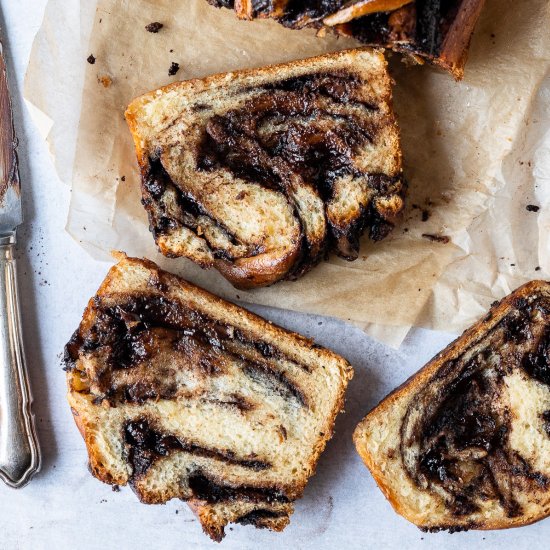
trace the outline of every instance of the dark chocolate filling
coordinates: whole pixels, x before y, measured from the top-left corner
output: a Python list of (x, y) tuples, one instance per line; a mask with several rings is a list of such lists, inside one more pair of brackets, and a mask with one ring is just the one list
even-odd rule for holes
[[(407, 473), (419, 488), (440, 495), (453, 515), (464, 518), (478, 511), (480, 501), (491, 500), (498, 501), (508, 517), (516, 517), (522, 514), (522, 507), (514, 496), (514, 491), (545, 490), (550, 487), (550, 480), (542, 473), (534, 470), (526, 460), (510, 447), (509, 440), (512, 423), (507, 405), (502, 398), (504, 391), (504, 377), (519, 369), (542, 384), (550, 385), (550, 334), (547, 298), (539, 298), (529, 302), (525, 300), (499, 323), (482, 341), (478, 341), (479, 352), (468, 360), (460, 358), (446, 363), (411, 401), (402, 422), (400, 452)], [(467, 349), (460, 357), (469, 354)], [(543, 415), (543, 423), (548, 419)]]
[(224, 8), (233, 9), (234, 7), (235, 0), (207, 0), (209, 4), (213, 5), (215, 7), (220, 8)]
[[(375, 107), (361, 99), (358, 92), (361, 81), (352, 74), (316, 74), (287, 79), (263, 86), (265, 93), (249, 101), (240, 109), (230, 111), (222, 116), (214, 116), (207, 124), (205, 137), (197, 159), (198, 168), (204, 170), (226, 168), (237, 177), (283, 192), (295, 209), (296, 215), (300, 218), (299, 210), (293, 200), (297, 176), (302, 186), (309, 185), (326, 203), (332, 196), (332, 187), (336, 179), (348, 175), (358, 178), (365, 178), (367, 186), (370, 182), (369, 174), (360, 173), (353, 165), (353, 155), (357, 148), (374, 139), (377, 130), (370, 120), (362, 118), (355, 113), (343, 114), (334, 107), (341, 104), (352, 105), (362, 110), (373, 111)], [(343, 230), (331, 226), (330, 240), (310, 253), (305, 253), (294, 268), (292, 275), (302, 274), (304, 265), (311, 267), (320, 261), (328, 248), (333, 247), (341, 255), (349, 259), (357, 258), (359, 239), (369, 220), (376, 226), (377, 218), (365, 214), (355, 223)], [(379, 236), (374, 230), (370, 234)], [(393, 185), (400, 179), (394, 178)]]
[(193, 493), (193, 497), (199, 500), (204, 500), (210, 503), (242, 501), (258, 503), (262, 502), (273, 503), (287, 503), (291, 501), (282, 491), (276, 488), (239, 486), (235, 487), (216, 483), (200, 472), (196, 472), (189, 477), (189, 486)]
[(420, 54), (432, 59), (437, 58), (440, 54), (443, 43), (451, 24), (455, 19), (462, 2), (458, 0), (418, 0), (392, 12), (381, 12), (372, 14), (355, 19), (346, 24), (346, 31), (358, 40), (366, 44), (377, 46), (392, 47), (405, 52)]
[(252, 14), (253, 18), (257, 17), (268, 16), (272, 13), (275, 7), (273, 0), (251, 0)]
[(541, 416), (543, 421), (543, 425), (546, 432), (549, 436), (550, 438), (550, 410), (544, 412)]
[(182, 452), (201, 457), (209, 458), (246, 468), (255, 471), (261, 471), (271, 468), (271, 464), (253, 457), (240, 458), (236, 456), (234, 452), (226, 450), (211, 449), (177, 437), (173, 435), (160, 432), (153, 428), (147, 418), (141, 418), (127, 422), (124, 428), (124, 441), (127, 447), (128, 461), (133, 466), (132, 478), (141, 477), (159, 458), (168, 456), (174, 452)]
[[(416, 0), (396, 10), (383, 12), (378, 12), (356, 18), (346, 23), (330, 28), (345, 35), (350, 36), (367, 45), (389, 48), (405, 53), (420, 55), (432, 60), (437, 59), (441, 54), (445, 39), (465, 0)], [(323, 19), (339, 11), (347, 2), (343, 0), (289, 0), (282, 15), (276, 17), (278, 21), (286, 27), (298, 29), (305, 27), (322, 28)], [(253, 0), (254, 12), (252, 16), (270, 16), (275, 17), (270, 0)], [(232, 8), (235, 2), (223, 0), (207, 0), (218, 7), (225, 5)]]
[[(381, 240), (394, 226), (377, 212), (373, 200), (356, 216), (342, 226), (336, 226), (325, 216), (327, 234), (322, 243), (309, 242), (296, 197), (298, 188), (308, 187), (310, 193), (326, 203), (333, 197), (333, 185), (339, 178), (350, 176), (372, 191), (374, 198), (405, 193), (401, 176), (390, 177), (383, 174), (363, 173), (354, 166), (353, 158), (359, 148), (376, 139), (378, 127), (369, 114), (378, 109), (361, 96), (362, 83), (359, 77), (350, 72), (337, 71), (289, 78), (242, 91), (258, 92), (241, 107), (213, 117), (206, 123), (203, 139), (196, 156), (197, 171), (229, 170), (236, 178), (261, 185), (284, 194), (303, 230), (301, 254), (286, 278), (297, 278), (323, 259), (331, 248), (344, 259), (355, 260), (358, 255), (360, 237), (366, 230), (373, 240)], [(209, 216), (196, 199), (183, 193), (171, 180), (159, 159), (153, 157), (143, 179), (143, 202), (149, 213), (151, 228), (155, 238), (184, 226), (197, 233), (198, 216), (205, 216), (221, 230), (233, 244), (246, 246), (219, 221)], [(182, 215), (176, 218), (165, 210), (161, 196), (169, 189), (175, 191)], [(215, 258), (232, 261), (236, 259), (223, 250), (217, 250), (209, 243)], [(253, 247), (243, 255), (249, 258), (263, 251)]]
[(287, 516), (287, 512), (277, 512), (272, 510), (262, 509), (256, 509), (238, 518), (235, 522), (244, 525), (252, 525), (256, 527), (262, 527), (266, 520), (276, 519)]
[[(167, 298), (161, 295), (137, 294), (126, 296), (124, 301), (116, 305), (106, 305), (96, 298), (95, 322), (84, 332), (80, 329), (75, 332), (65, 348), (66, 369), (74, 369), (81, 354), (101, 353), (105, 368), (96, 373), (96, 385), (103, 395), (98, 395), (97, 400), (107, 399), (114, 402), (132, 402), (141, 403), (151, 399), (171, 399), (176, 395), (178, 388), (167, 373), (161, 373), (156, 378), (114, 384), (117, 370), (131, 368), (143, 364), (157, 353), (162, 341), (178, 352), (187, 354), (205, 376), (215, 376), (223, 371), (223, 357), (227, 357), (241, 366), (245, 375), (286, 399), (294, 401), (300, 406), (307, 406), (307, 400), (302, 390), (281, 371), (267, 362), (274, 359), (287, 361), (309, 373), (309, 368), (293, 360), (272, 344), (256, 340), (241, 330), (221, 323), (204, 314), (188, 308), (177, 300)], [(239, 395), (234, 405), (244, 410), (245, 404), (239, 402)]]
[(307, 402), (306, 398), (303, 392), (285, 376), (283, 372), (274, 369), (266, 363), (261, 363), (249, 362), (244, 366), (244, 371), (249, 377), (265, 386), (271, 391), (280, 395), (287, 400), (295, 399), (301, 406), (305, 406)]
[(290, 0), (284, 15), (280, 20), (283, 25), (292, 28), (301, 27), (307, 24), (311, 26), (316, 24), (329, 15), (333, 14), (341, 8), (345, 0)]

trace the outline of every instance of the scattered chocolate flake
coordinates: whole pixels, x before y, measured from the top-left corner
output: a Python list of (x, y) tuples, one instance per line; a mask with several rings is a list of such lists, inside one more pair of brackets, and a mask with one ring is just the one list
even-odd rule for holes
[(174, 62), (172, 62), (168, 71), (168, 75), (170, 76), (174, 76), (179, 70), (180, 67), (178, 63)]
[(431, 213), (427, 210), (422, 210), (421, 221), (424, 222), (428, 221), (431, 215)]
[(126, 181), (126, 177), (125, 176), (121, 176), (121, 178), (120, 178), (122, 182), (125, 182)]
[(536, 205), (530, 204), (526, 206), (526, 210), (530, 212), (538, 212), (540, 209), (540, 207)]
[(95, 56), (92, 54), (90, 54), (87, 59), (87, 62), (92, 65), (95, 64), (96, 60)]
[(535, 271), (540, 271), (541, 269), (540, 265), (539, 267), (538, 265), (536, 268), (535, 266)]
[(450, 238), (449, 237), (444, 235), (426, 234), (422, 234), (422, 238), (423, 237), (430, 240), (434, 242), (438, 242), (444, 244), (446, 244), (450, 242)]
[(112, 487), (112, 491), (115, 492), (120, 492), (120, 487), (117, 485), (113, 485)]
[(158, 22), (153, 22), (145, 26), (145, 28), (148, 32), (157, 34), (164, 26), (162, 23)]

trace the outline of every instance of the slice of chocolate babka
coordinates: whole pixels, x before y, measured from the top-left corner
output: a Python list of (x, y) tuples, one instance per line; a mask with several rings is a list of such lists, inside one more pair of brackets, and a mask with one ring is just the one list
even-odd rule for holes
[(152, 262), (123, 257), (111, 270), (85, 311), (82, 322), (67, 345), (65, 355), (70, 405), (76, 422), (84, 438), (93, 475), (107, 484), (131, 485), (143, 503), (163, 503), (175, 497), (190, 502), (207, 534), (220, 541), (227, 523), (251, 524), (280, 531), (288, 524), (294, 500), (300, 497), (332, 432), (336, 415), (342, 409), (345, 390), (353, 372), (346, 360), (296, 334), (288, 332), (173, 275), (162, 271)]
[(410, 56), (418, 62), (425, 60), (451, 72), (456, 79), (462, 78), (472, 35), (485, 0), (273, 0), (209, 0), (214, 6), (234, 8), (239, 17), (247, 19), (272, 17), (288, 28), (300, 29), (305, 27), (330, 28), (341, 34), (353, 37), (367, 45), (388, 48)]
[(523, 286), (492, 308), (488, 315), (432, 360), (416, 375), (381, 402), (356, 428), (354, 439), (358, 451), (385, 495), (398, 513), (425, 530), (500, 529), (528, 524), (550, 515), (550, 282), (534, 281)]
[(344, 6), (342, 10), (324, 19), (324, 24), (333, 27), (341, 34), (352, 36), (361, 42), (373, 46), (381, 46), (411, 56), (417, 61), (426, 61), (449, 71), (457, 80), (463, 77), (471, 38), (485, 0), (426, 0), (387, 2), (396, 5), (398, 9), (369, 11), (369, 7), (377, 0), (360, 0), (351, 4)]
[(365, 230), (374, 241), (386, 237), (403, 205), (404, 188), (398, 130), (391, 106), (391, 82), (382, 53), (356, 49), (265, 68), (216, 75), (203, 79), (176, 83), (140, 97), (129, 106), (126, 115), (134, 140), (141, 170), (143, 202), (148, 213), (152, 233), (161, 252), (170, 257), (187, 257), (204, 267), (215, 267), (237, 287), (247, 288), (268, 285), (282, 279), (297, 278), (323, 259), (330, 250), (351, 261), (358, 256), (359, 238)]

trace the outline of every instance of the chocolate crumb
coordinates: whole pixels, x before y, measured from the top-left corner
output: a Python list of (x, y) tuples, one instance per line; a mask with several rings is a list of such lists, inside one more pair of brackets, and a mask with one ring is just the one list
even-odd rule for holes
[(449, 237), (444, 235), (426, 234), (422, 234), (422, 238), (423, 237), (430, 240), (434, 242), (438, 242), (444, 244), (446, 244), (450, 242), (450, 238)]
[(100, 76), (102, 77), (98, 77), (98, 82), (104, 86), (102, 87), (108, 88), (110, 87), (112, 83), (112, 79), (108, 76)]
[(535, 266), (535, 271), (540, 271), (541, 269), (540, 265), (539, 267), (538, 265), (536, 268)]
[(170, 76), (174, 76), (179, 70), (180, 67), (178, 63), (174, 62), (172, 62), (168, 71), (168, 75)]
[(115, 492), (120, 492), (120, 487), (117, 485), (113, 485), (112, 487), (112, 491)]
[(526, 210), (530, 212), (538, 212), (540, 209), (540, 207), (536, 205), (530, 204), (526, 206)]
[(421, 221), (424, 222), (428, 221), (431, 215), (431, 213), (427, 210), (422, 210)]
[(87, 59), (87, 62), (92, 65), (95, 64), (96, 60), (95, 56), (92, 54), (90, 54)]
[(164, 26), (162, 23), (158, 22), (153, 22), (145, 26), (145, 28), (148, 32), (157, 34)]
[(120, 178), (122, 182), (125, 182), (126, 181), (126, 177), (125, 176), (121, 176), (121, 178)]

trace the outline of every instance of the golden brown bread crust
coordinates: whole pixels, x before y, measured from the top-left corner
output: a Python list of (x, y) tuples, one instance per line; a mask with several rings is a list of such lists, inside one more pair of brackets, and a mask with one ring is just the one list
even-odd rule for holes
[(364, 49), (346, 51), (259, 69), (235, 71), (169, 85), (133, 100), (125, 115), (134, 140), (142, 182), (142, 201), (149, 215), (150, 227), (160, 251), (168, 257), (187, 257), (204, 268), (215, 267), (238, 288), (252, 288), (302, 276), (332, 250), (349, 261), (358, 258), (359, 238), (366, 231), (374, 241), (386, 237), (403, 207), (405, 188), (398, 131), (392, 108), (391, 83), (382, 54)]
[(434, 61), (434, 63), (451, 72), (457, 81), (462, 79), (464, 74), (464, 68), (467, 61), (471, 39), (476, 25), (484, 5), (484, 0), (463, 0), (460, 10), (453, 22), (448, 32), (442, 45), (440, 54)]
[[(92, 475), (106, 483), (120, 485), (131, 484), (142, 502), (150, 504), (181, 498), (189, 502), (207, 533), (220, 541), (226, 523), (235, 522), (278, 530), (285, 528), (293, 509), (292, 501), (300, 497), (333, 430), (335, 417), (343, 407), (345, 387), (353, 372), (347, 362), (302, 336), (285, 330), (247, 311), (158, 268), (153, 262), (119, 256), (119, 263), (111, 268), (96, 295), (89, 302), (79, 328), (66, 348), (68, 398), (74, 418), (87, 447)], [(233, 429), (263, 437), (271, 431), (270, 418), (294, 422), (284, 411), (298, 409), (317, 425), (314, 437), (306, 431), (307, 451), (296, 449), (300, 457), (295, 474), (279, 474), (277, 456), (298, 437), (293, 424), (277, 428), (277, 453), (273, 454), (268, 438), (265, 449), (249, 456), (238, 446), (225, 448), (215, 439), (200, 442), (208, 425), (208, 417), (190, 411), (202, 406), (223, 421), (231, 420)], [(247, 377), (225, 393), (218, 393), (240, 370), (234, 371), (236, 366), (244, 372), (261, 366), (259, 383), (267, 376), (269, 384), (246, 387)], [(203, 430), (180, 434), (176, 428), (181, 411), (185, 411), (186, 423), (205, 422)], [(167, 467), (181, 469), (177, 484), (163, 486), (160, 480), (167, 479)], [(130, 330), (119, 344), (109, 336), (111, 330), (119, 331), (120, 321), (126, 323)], [(170, 305), (180, 302), (186, 295), (190, 300), (177, 311)], [(181, 359), (187, 353), (192, 362), (179, 371)], [(140, 310), (148, 315), (144, 327), (139, 327)], [(133, 300), (142, 300), (141, 309), (132, 309)], [(146, 377), (157, 372), (162, 379), (156, 382)], [(118, 319), (111, 329), (107, 317), (113, 315)], [(246, 449), (255, 442), (244, 435)], [(194, 337), (194, 327), (208, 335), (208, 342), (199, 331)], [(194, 375), (188, 380), (179, 378), (190, 371)], [(283, 385), (279, 388), (270, 388), (278, 380)], [(254, 427), (258, 423), (263, 426), (260, 434)], [(153, 310), (162, 306), (160, 318)], [(188, 488), (182, 480), (189, 474)], [(336, 386), (326, 389), (330, 379)], [(187, 351), (181, 346), (190, 339)], [(131, 342), (130, 351), (123, 342)]]
[[(378, 486), (395, 511), (420, 527), (428, 531), (476, 529), (484, 530), (516, 527), (533, 523), (550, 515), (550, 504), (534, 515), (520, 514), (480, 519), (476, 515), (476, 520), (469, 523), (461, 517), (455, 522), (439, 523), (437, 519), (429, 521), (412, 512), (409, 505), (400, 493), (400, 484), (393, 485), (388, 473), (385, 460), (369, 446), (367, 433), (371, 433), (375, 421), (379, 427), (384, 425), (383, 417), (400, 423), (394, 412), (402, 409), (399, 404), (431, 383), (442, 368), (455, 362), (466, 352), (501, 323), (515, 309), (523, 308), (522, 301), (540, 295), (548, 296), (550, 292), (550, 283), (543, 281), (532, 281), (522, 286), (493, 306), (485, 316), (437, 355), (420, 370), (387, 396), (359, 423), (354, 432), (353, 438), (357, 451), (370, 471)], [(544, 474), (530, 474), (544, 490), (547, 481)], [(386, 434), (379, 437), (390, 437)]]

